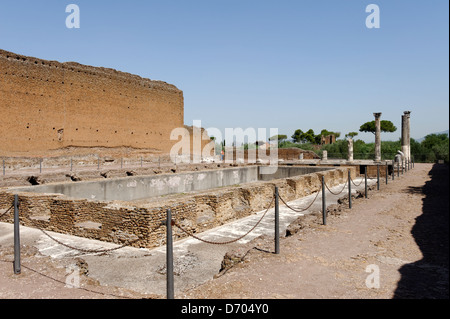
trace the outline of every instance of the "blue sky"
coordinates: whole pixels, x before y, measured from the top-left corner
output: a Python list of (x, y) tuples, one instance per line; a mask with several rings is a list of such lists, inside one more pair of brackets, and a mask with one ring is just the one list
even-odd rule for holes
[[(280, 134), (291, 136), (296, 129), (307, 130), (311, 128), (317, 133), (324, 129), (341, 132), (342, 136), (351, 131), (358, 131), (360, 125), (373, 119), (373, 112), (383, 112), (382, 119), (391, 120), (398, 128), (396, 133), (382, 134), (383, 140), (398, 140), (401, 132), (401, 116), (406, 109), (411, 111), (411, 137), (420, 138), (429, 133), (443, 131), (449, 129), (449, 5), (447, 0), (417, 1), (391, 0), (387, 1), (333, 0), (285, 1), (224, 0), (158, 1), (147, 0), (113, 1), (94, 0), (0, 1), (0, 48), (17, 53), (60, 62), (75, 61), (83, 64), (107, 67), (174, 84), (185, 93), (185, 124), (192, 125), (194, 120), (200, 120), (204, 128), (215, 127), (224, 132), (224, 128), (278, 128)], [(66, 6), (72, 3), (79, 5), (81, 28), (66, 29)], [(380, 29), (366, 28), (366, 6), (373, 3), (380, 7)], [(361, 132), (357, 138), (373, 143), (373, 134)]]

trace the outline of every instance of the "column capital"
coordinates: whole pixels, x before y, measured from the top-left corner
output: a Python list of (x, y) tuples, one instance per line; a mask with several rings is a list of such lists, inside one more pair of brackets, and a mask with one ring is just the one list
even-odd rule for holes
[(378, 119), (381, 117), (382, 113), (381, 112), (379, 113), (373, 113), (373, 114), (377, 120)]
[(411, 111), (404, 111), (404, 115), (408, 117), (410, 117)]

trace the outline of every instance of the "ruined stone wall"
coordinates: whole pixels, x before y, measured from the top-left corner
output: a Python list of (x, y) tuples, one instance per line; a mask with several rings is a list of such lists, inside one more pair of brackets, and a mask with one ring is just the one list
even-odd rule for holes
[(167, 153), (175, 142), (170, 140), (170, 134), (173, 128), (184, 126), (183, 92), (174, 86), (161, 81), (154, 81), (111, 69), (87, 66), (72, 62), (62, 63), (23, 56), (0, 49), (0, 133), (1, 139), (0, 156), (9, 156), (30, 154), (72, 146), (85, 147), (118, 147), (125, 146), (160, 150)]
[[(193, 233), (198, 233), (267, 209), (273, 197), (274, 187), (279, 187), (279, 193), (285, 201), (289, 201), (309, 195), (321, 189), (321, 179), (324, 175), (329, 187), (347, 182), (348, 169), (351, 170), (352, 178), (356, 177), (355, 167), (350, 168), (340, 168), (288, 178), (264, 182), (250, 183), (242, 186), (222, 188), (165, 200), (152, 204), (142, 204), (122, 205), (111, 202), (94, 201), (83, 199), (72, 199), (62, 195), (23, 193), (19, 193), (21, 223), (25, 225), (68, 234), (122, 244), (142, 238), (131, 246), (149, 248), (163, 245), (165, 241), (165, 228), (162, 224), (166, 217), (166, 209), (171, 208), (174, 220), (184, 228)], [(7, 209), (12, 205), (14, 198), (13, 192), (0, 188), (0, 210)], [(179, 238), (187, 237), (184, 233), (174, 226), (174, 237)], [(2, 218), (2, 222), (13, 222), (13, 217), (11, 212)]]
[[(273, 153), (277, 152), (278, 159), (289, 160), (297, 160), (300, 158), (300, 154), (303, 154), (303, 159), (321, 159), (318, 155), (312, 151), (304, 150), (295, 147), (293, 148), (279, 148), (276, 150), (272, 150)], [(233, 160), (235, 161), (240, 158), (247, 161), (249, 157), (249, 151), (235, 148), (229, 148), (226, 152), (233, 152)], [(260, 159), (259, 153), (260, 151), (264, 155), (262, 159), (266, 160), (270, 157), (271, 153), (270, 148), (265, 150), (251, 150), (250, 153), (255, 159)]]

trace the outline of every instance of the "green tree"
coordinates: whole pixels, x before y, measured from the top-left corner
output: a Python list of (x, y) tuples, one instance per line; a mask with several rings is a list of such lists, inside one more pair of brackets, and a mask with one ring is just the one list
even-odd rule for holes
[[(380, 122), (380, 126), (381, 132), (395, 132), (397, 129), (394, 124), (390, 121), (385, 120), (381, 120)], [(359, 132), (370, 132), (374, 134), (375, 134), (375, 121), (370, 121), (372, 122), (367, 122), (360, 126)]]
[(447, 134), (428, 134), (424, 139), (421, 144), (422, 148), (422, 156), (418, 157), (423, 161), (428, 162), (433, 162), (437, 160), (444, 160), (447, 164), (449, 161), (449, 138)]
[(333, 135), (336, 137), (337, 140), (340, 136), (342, 134), (339, 132), (328, 131), (327, 129), (323, 129), (320, 134), (320, 136), (324, 136)]
[(279, 134), (280, 135), (276, 135), (269, 138), (269, 141), (273, 141), (277, 140), (278, 144), (278, 147), (281, 148), (282, 148), (284, 144), (286, 139), (287, 139), (287, 135), (283, 135)]
[(350, 132), (344, 136), (347, 138), (349, 137), (353, 139), (354, 139), (354, 137), (358, 135), (358, 132)]
[(309, 129), (308, 131), (303, 134), (302, 135), (302, 141), (305, 143), (314, 143), (315, 141), (315, 135), (313, 129)]
[(302, 142), (301, 137), (303, 133), (304, 135), (304, 133), (301, 129), (297, 129), (291, 137), (295, 143), (300, 143)]

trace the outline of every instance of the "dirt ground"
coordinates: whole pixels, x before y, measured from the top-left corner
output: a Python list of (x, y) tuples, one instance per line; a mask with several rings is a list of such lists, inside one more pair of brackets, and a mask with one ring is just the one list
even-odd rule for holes
[[(414, 169), (385, 185), (383, 179), (380, 191), (371, 190), (368, 199), (360, 198), (353, 200), (353, 209), (348, 209), (348, 203), (344, 202), (340, 207), (332, 207), (325, 226), (321, 224), (319, 216), (312, 215), (299, 218), (289, 229), (289, 236), (281, 238), (281, 254), (273, 254), (273, 240), (269, 238), (258, 239), (246, 246), (230, 251), (231, 261), (221, 273), (206, 283), (175, 297), (197, 299), (260, 299), (369, 299), (448, 298), (449, 240), (448, 234), (449, 224), (449, 176), (448, 165), (416, 164)], [(119, 288), (101, 286), (87, 276), (81, 276), (80, 288), (67, 287), (67, 266), (55, 264), (47, 257), (39, 257), (34, 247), (24, 246), (23, 250), (21, 275), (13, 275), (13, 247), (0, 247), (0, 299), (106, 299), (165, 298), (160, 296), (150, 296)]]
[(273, 251), (272, 244), (262, 242), (256, 243), (256, 249), (249, 250), (241, 262), (234, 266), (223, 275), (187, 293), (185, 298), (210, 298), (227, 299), (231, 298), (333, 299), (366, 299), (449, 298), (449, 235), (449, 199), (448, 195), (449, 173), (447, 165), (416, 164), (414, 169), (387, 184), (381, 183), (380, 191), (370, 191), (368, 199), (362, 198), (353, 201), (352, 209), (345, 208), (331, 213), (325, 226), (321, 225), (321, 218), (311, 216), (300, 218), (292, 228), (295, 234), (282, 239), (280, 256), (265, 251)]

